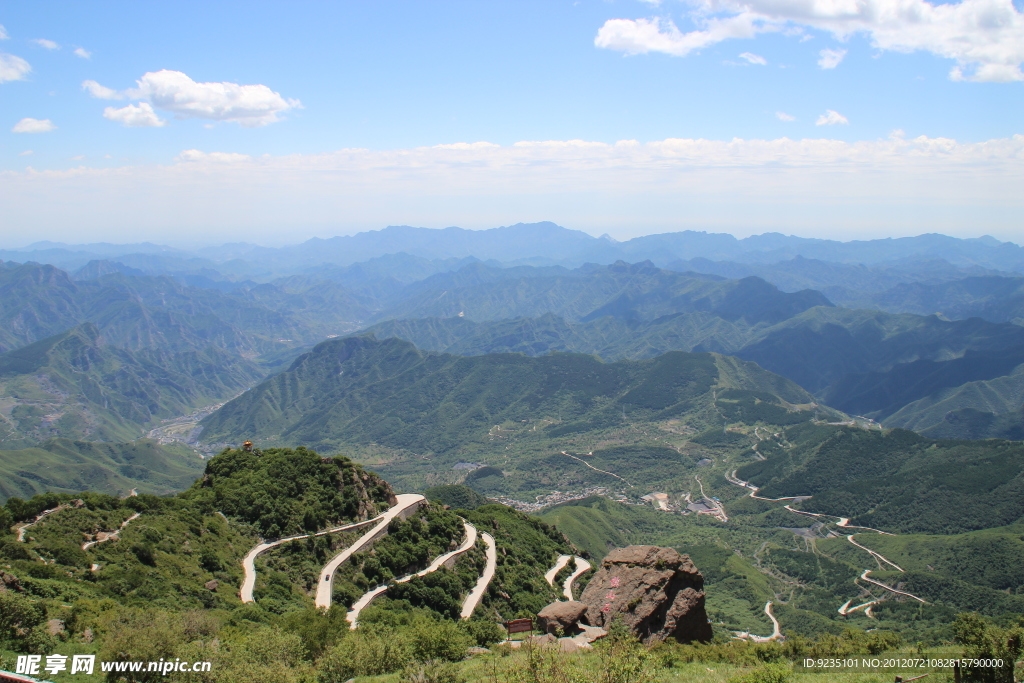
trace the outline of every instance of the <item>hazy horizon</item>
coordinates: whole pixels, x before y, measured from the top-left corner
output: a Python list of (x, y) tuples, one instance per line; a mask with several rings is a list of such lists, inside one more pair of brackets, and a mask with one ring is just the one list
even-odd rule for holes
[[(16, 243), (8, 241), (0, 241), (0, 250), (27, 252), (44, 248), (84, 247), (104, 245), (119, 246), (148, 244), (186, 252), (231, 244), (243, 244), (268, 248), (281, 248), (300, 245), (313, 239), (328, 239), (377, 232), (396, 227), (406, 227), (440, 231), (450, 228), (455, 228), (477, 232), (512, 227), (518, 224), (513, 224), (474, 228), (453, 225), (442, 227), (391, 225), (363, 230), (317, 234), (310, 233), (307, 237), (272, 241), (219, 240), (194, 241), (146, 239), (141, 238), (121, 241), (82, 238), (76, 241), (58, 240), (43, 237), (27, 243)], [(994, 235), (984, 234), (957, 235), (939, 232), (921, 232), (877, 237), (833, 235), (829, 236), (803, 235), (782, 231), (743, 232), (737, 231), (702, 230), (693, 228), (668, 231), (651, 231), (620, 239), (610, 233), (599, 233), (557, 224), (559, 227), (584, 233), (596, 239), (610, 237), (616, 242), (624, 242), (641, 237), (679, 232), (692, 232), (730, 235), (738, 240), (773, 234), (810, 239), (823, 239), (843, 243), (870, 241), (878, 239), (896, 239), (918, 237), (930, 234), (966, 239), (994, 238), (1001, 242), (1021, 246), (1021, 239), (1002, 239)], [(555, 223), (552, 221), (538, 221), (538, 223)]]
[(317, 1), (284, 7), (236, 2), (176, 4), (176, 11), (121, 1), (94, 5), (51, 1), (5, 7), (0, 16), (0, 90), (5, 104), (0, 137), (0, 191), (6, 244), (27, 244), (37, 240), (285, 243), (400, 224), (476, 229), (543, 220), (622, 240), (644, 234), (692, 229), (745, 235), (773, 231), (811, 237), (864, 239), (932, 233), (1015, 239), (1024, 215), (1024, 141), (1018, 113), (1024, 109), (1024, 14), (1009, 0), (970, 0), (936, 4), (923, 0), (867, 0), (854, 11), (820, 0), (795, 5), (669, 0), (581, 0), (574, 2), (343, 4)]

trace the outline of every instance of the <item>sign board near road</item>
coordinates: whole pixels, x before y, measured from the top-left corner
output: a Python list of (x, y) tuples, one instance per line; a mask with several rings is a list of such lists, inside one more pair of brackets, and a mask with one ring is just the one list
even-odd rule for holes
[(533, 621), (530, 617), (523, 619), (518, 619), (505, 622), (504, 626), (509, 634), (525, 632), (531, 632), (534, 630), (533, 625)]

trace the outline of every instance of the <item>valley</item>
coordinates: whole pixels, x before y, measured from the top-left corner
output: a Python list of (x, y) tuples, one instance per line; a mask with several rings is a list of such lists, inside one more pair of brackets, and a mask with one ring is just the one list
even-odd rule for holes
[[(95, 262), (73, 273), (37, 263), (2, 264), (0, 285), (21, 298), (0, 300), (0, 315), (11, 322), (0, 353), (0, 499), (15, 531), (0, 540), (0, 566), (30, 595), (72, 625), (63, 605), (80, 605), (90, 629), (123, 609), (207, 611), (236, 626), (328, 619), (332, 634), (424, 619), (484, 634), (499, 621), (534, 616), (548, 603), (580, 596), (610, 549), (653, 544), (688, 554), (704, 577), (707, 615), (717, 638), (762, 646), (880, 632), (935, 646), (949, 642), (957, 614), (972, 612), (1002, 625), (1024, 610), (1024, 445), (1014, 437), (1021, 408), (1024, 329), (1017, 324), (1015, 275), (990, 262), (984, 275), (963, 263), (861, 266), (796, 259), (740, 265), (689, 257), (686, 272), (666, 261), (508, 264), (461, 255), (380, 254), (364, 262), (276, 266), (270, 253), (262, 281), (177, 275)], [(917, 310), (845, 308), (837, 302), (891, 301), (899, 289), (914, 289)], [(928, 288), (942, 281), (935, 298), (988, 318), (921, 314)]]

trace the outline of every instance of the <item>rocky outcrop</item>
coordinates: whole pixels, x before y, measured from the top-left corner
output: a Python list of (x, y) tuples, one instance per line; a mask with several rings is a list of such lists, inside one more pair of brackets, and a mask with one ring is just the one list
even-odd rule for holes
[(25, 591), (18, 578), (12, 574), (0, 570), (0, 592), (8, 590), (20, 592)]
[(562, 635), (569, 633), (576, 625), (587, 610), (587, 605), (578, 601), (563, 601), (549, 604), (538, 613), (537, 622), (537, 629), (545, 633)]
[(653, 546), (630, 546), (611, 551), (602, 562), (600, 568), (588, 584), (580, 599), (587, 607), (584, 619), (592, 626), (608, 628), (613, 619), (620, 619), (638, 638), (647, 643), (673, 638), (681, 642), (706, 641), (711, 639), (712, 631), (706, 615), (703, 577), (688, 557), (672, 549)]

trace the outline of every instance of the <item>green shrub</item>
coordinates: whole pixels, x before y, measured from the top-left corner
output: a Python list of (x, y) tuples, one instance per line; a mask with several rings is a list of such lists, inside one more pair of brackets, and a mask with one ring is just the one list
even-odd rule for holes
[(399, 670), (409, 661), (410, 655), (408, 647), (395, 631), (388, 629), (369, 631), (361, 628), (338, 645), (330, 649), (321, 661), (317, 671), (317, 683), (343, 683), (356, 676), (379, 675), (393, 672)]
[(408, 636), (413, 656), (417, 661), (426, 662), (431, 660), (452, 661), (460, 661), (465, 658), (467, 649), (473, 643), (467, 631), (454, 622), (445, 620), (419, 619), (408, 628)]
[(486, 647), (503, 641), (507, 635), (503, 627), (495, 622), (482, 619), (472, 619), (460, 623), (477, 647)]
[(730, 679), (728, 683), (787, 683), (791, 673), (790, 667), (782, 663), (769, 663), (761, 666), (748, 673)]
[(1024, 631), (1019, 627), (1003, 628), (987, 622), (978, 613), (959, 614), (954, 624), (955, 641), (963, 646), (963, 657), (967, 659), (998, 659), (1003, 661), (1003, 667), (964, 667), (962, 674), (965, 681), (981, 683), (1013, 683), (1015, 664), (1024, 652)]
[(407, 665), (404, 671), (404, 680), (408, 683), (465, 683), (466, 679), (457, 664), (449, 662), (439, 662), (430, 660), (426, 662), (414, 662)]

